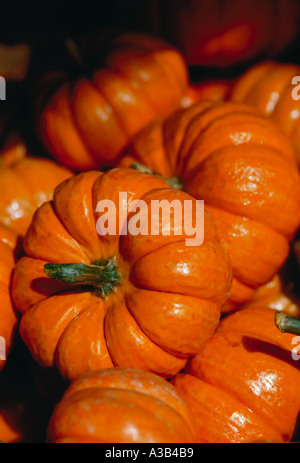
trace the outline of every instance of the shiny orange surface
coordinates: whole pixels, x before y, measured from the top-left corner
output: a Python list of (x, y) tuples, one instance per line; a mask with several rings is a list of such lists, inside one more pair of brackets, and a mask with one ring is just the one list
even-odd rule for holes
[(183, 182), (183, 189), (194, 197), (205, 201), (206, 210), (211, 214), (218, 227), (222, 244), (228, 252), (231, 259), (233, 270), (233, 282), (230, 301), (223, 307), (223, 311), (230, 311), (248, 300), (256, 288), (269, 282), (281, 267), (289, 253), (289, 242), (299, 227), (300, 219), (300, 180), (293, 148), (287, 137), (280, 131), (276, 125), (252, 107), (241, 103), (203, 101), (175, 113), (165, 120), (157, 120), (140, 131), (133, 139), (120, 162), (120, 166), (129, 166), (134, 162), (145, 164), (165, 177), (178, 176)]
[[(297, 82), (299, 88), (300, 77), (300, 66), (291, 64), (279, 63), (272, 61), (265, 61), (254, 66), (244, 73), (234, 84), (229, 94), (230, 101), (244, 102), (256, 108), (263, 114), (272, 119), (288, 137), (292, 142), (296, 152), (298, 163), (300, 163), (300, 104), (299, 91), (297, 88)], [(299, 77), (299, 79), (293, 82), (293, 77)]]
[(113, 165), (123, 149), (136, 132), (155, 117), (168, 115), (180, 106), (180, 102), (186, 88), (188, 79), (187, 70), (184, 59), (178, 51), (156, 38), (150, 38), (136, 34), (127, 34), (112, 41), (112, 51), (108, 54), (104, 67), (94, 72), (91, 80), (81, 78), (73, 85), (69, 82), (62, 84), (49, 100), (38, 119), (42, 139), (49, 152), (64, 165), (76, 170), (86, 170)]
[(275, 326), (273, 310), (265, 309), (253, 309), (249, 308), (237, 312), (224, 318), (221, 322), (215, 335), (208, 343), (203, 352), (190, 361), (186, 369), (187, 374), (177, 376), (173, 383), (189, 404), (197, 422), (199, 442), (252, 442), (256, 441), (286, 442), (291, 439), (295, 428), (300, 405), (298, 385), (300, 378), (299, 364), (292, 358), (291, 353), (294, 348), (293, 335), (282, 334)]
[[(213, 333), (219, 321), (220, 307), (228, 298), (231, 285), (231, 266), (227, 255), (220, 245), (216, 229), (209, 215), (205, 215), (205, 237), (203, 245), (185, 246), (185, 231), (175, 235), (149, 234), (136, 236), (132, 234), (120, 236), (120, 231), (115, 235), (98, 236), (95, 226), (101, 213), (95, 212), (98, 201), (106, 197), (113, 201), (117, 208), (117, 216), (127, 220), (127, 207), (134, 199), (143, 198), (148, 205), (151, 200), (166, 199), (170, 201), (178, 199), (182, 204), (184, 200), (196, 201), (187, 194), (171, 188), (162, 180), (155, 176), (138, 172), (132, 169), (113, 169), (103, 174), (91, 171), (74, 176), (60, 185), (55, 191), (53, 203), (45, 203), (36, 213), (24, 240), (24, 250), (27, 255), (18, 262), (15, 271), (13, 285), (13, 296), (16, 306), (23, 314), (20, 327), (20, 333), (35, 359), (45, 367), (57, 366), (63, 376), (73, 380), (83, 372), (117, 365), (151, 371), (165, 377), (172, 376), (182, 369), (190, 355), (197, 353)], [(72, 292), (73, 288), (64, 283), (50, 279), (42, 270), (46, 263), (83, 263), (89, 265), (94, 262), (115, 258), (123, 282), (104, 299), (87, 289)], [(119, 207), (119, 192), (127, 192), (127, 200)]]

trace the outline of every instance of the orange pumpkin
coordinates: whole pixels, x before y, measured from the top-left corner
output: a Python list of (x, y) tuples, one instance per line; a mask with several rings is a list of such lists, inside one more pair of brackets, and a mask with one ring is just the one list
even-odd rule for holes
[(180, 102), (186, 88), (188, 79), (186, 64), (180, 53), (172, 47), (158, 39), (138, 34), (126, 34), (112, 40), (107, 46), (108, 52), (103, 67), (94, 72), (91, 80), (83, 77), (72, 83), (66, 79), (62, 84), (59, 76), (60, 85), (45, 103), (38, 117), (39, 129), (44, 144), (49, 152), (66, 166), (76, 170), (87, 170), (107, 166), (112, 166), (131, 137), (144, 125), (156, 117), (168, 115), (180, 106)]
[(285, 49), (299, 34), (298, 25), (300, 14), (300, 6), (297, 0), (157, 0), (148, 0), (150, 21), (147, 17), (151, 30), (175, 43), (183, 52), (190, 65), (213, 66), (224, 68), (245, 63), (260, 57), (271, 57)]
[(277, 311), (286, 313), (291, 315), (300, 317), (300, 301), (299, 296), (290, 291), (284, 287), (280, 274), (276, 274), (271, 281), (264, 285), (258, 288), (254, 293), (250, 299), (242, 308), (251, 307), (269, 307), (269, 308)]
[(0, 310), (0, 371), (5, 366), (8, 355), (15, 337), (18, 319), (17, 314), (13, 306), (10, 294), (10, 286), (15, 260), (14, 251), (17, 246), (18, 237), (16, 233), (0, 224), (0, 299), (1, 303)]
[(190, 361), (184, 374), (180, 374), (172, 381), (178, 391), (186, 400), (194, 415), (197, 426), (199, 442), (220, 443), (247, 443), (256, 441), (289, 442), (292, 438), (300, 408), (299, 383), (300, 379), (299, 362), (292, 359), (291, 352), (294, 348), (293, 335), (281, 333), (275, 326), (273, 312), (265, 308), (258, 309), (251, 308), (235, 312), (222, 320), (214, 336), (206, 346), (205, 350)]
[(54, 188), (64, 180), (72, 175), (71, 171), (47, 159), (37, 158), (28, 156), (26, 145), (15, 135), (10, 136), (0, 154), (0, 223), (11, 228), (21, 235), (24, 235), (31, 221), (34, 211), (42, 204), (52, 198)]
[[(170, 218), (164, 223), (159, 215), (154, 217), (160, 229), (159, 233), (141, 234), (123, 233), (124, 227), (129, 226), (133, 216), (127, 212), (133, 200), (143, 199), (150, 206), (151, 201), (176, 200), (182, 205), (184, 200), (190, 200), (195, 208), (195, 200), (185, 193), (174, 189), (157, 177), (127, 169), (113, 169), (103, 174), (93, 171), (73, 176), (56, 188), (53, 203), (47, 202), (38, 209), (24, 239), (24, 250), (27, 255), (20, 260), (15, 269), (12, 293), (16, 306), (23, 314), (20, 325), (21, 336), (34, 357), (42, 366), (51, 367), (55, 365), (64, 377), (73, 380), (84, 372), (117, 365), (155, 372), (166, 377), (174, 375), (183, 368), (189, 356), (197, 353), (212, 335), (219, 321), (220, 307), (229, 296), (231, 283), (231, 270), (228, 256), (219, 243), (216, 229), (209, 215), (205, 213), (205, 237), (203, 245), (187, 246), (185, 240), (187, 236)], [(98, 235), (97, 231), (104, 214), (95, 211), (100, 200), (112, 200), (117, 216), (116, 234)], [(119, 192), (126, 194), (119, 206)], [(193, 209), (192, 218), (200, 225)], [(161, 232), (170, 227), (170, 234)]]
[(200, 83), (188, 85), (185, 93), (181, 101), (181, 107), (185, 108), (190, 106), (198, 102), (203, 100), (224, 101), (227, 97), (227, 95), (231, 87), (230, 82), (226, 81), (208, 81)]
[[(300, 66), (291, 64), (279, 63), (272, 61), (264, 61), (252, 67), (236, 80), (229, 93), (228, 98), (232, 101), (246, 103), (258, 109), (261, 113), (270, 118), (280, 127), (293, 143), (297, 156), (298, 164), (300, 164), (300, 96), (299, 92), (300, 74)], [(298, 77), (295, 82), (292, 80)]]
[(177, 176), (186, 192), (198, 199), (204, 200), (207, 211), (211, 213), (219, 231), (222, 245), (226, 248), (231, 258), (233, 270), (233, 283), (230, 302), (222, 310), (231, 310), (249, 300), (255, 288), (267, 283), (281, 267), (289, 253), (289, 241), (299, 227), (300, 219), (300, 179), (292, 147), (285, 135), (274, 124), (251, 107), (238, 103), (218, 103), (206, 101), (178, 111), (166, 120), (158, 119), (143, 129), (134, 137), (119, 164), (127, 167), (137, 163), (145, 164), (166, 178)]
[(71, 384), (55, 409), (48, 427), (48, 442), (53, 443), (189, 443), (195, 442), (195, 425), (190, 410), (171, 384), (155, 375), (147, 372), (123, 368), (114, 368), (86, 373)]

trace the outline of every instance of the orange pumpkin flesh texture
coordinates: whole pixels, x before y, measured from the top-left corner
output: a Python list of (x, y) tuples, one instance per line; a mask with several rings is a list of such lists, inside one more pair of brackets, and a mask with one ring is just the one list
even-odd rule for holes
[[(93, 171), (73, 176), (56, 188), (52, 202), (45, 203), (36, 212), (24, 240), (25, 257), (18, 261), (14, 274), (13, 296), (16, 306), (23, 314), (20, 326), (21, 336), (36, 360), (45, 367), (57, 366), (63, 376), (72, 380), (88, 370), (119, 366), (151, 371), (165, 377), (178, 373), (186, 363), (189, 356), (197, 353), (212, 335), (219, 321), (220, 307), (229, 296), (231, 284), (231, 266), (227, 254), (220, 245), (215, 225), (205, 212), (205, 239), (202, 245), (186, 246), (184, 232), (174, 235), (174, 224), (171, 220), (171, 235), (123, 235), (108, 235), (99, 237), (96, 230), (96, 224), (101, 213), (94, 213), (99, 200), (108, 198), (116, 204), (117, 217), (127, 221), (125, 200), (119, 209), (119, 192), (127, 192), (128, 206), (133, 200), (142, 198), (148, 204), (153, 200), (179, 200), (182, 205), (184, 200), (196, 201), (185, 193), (170, 187), (160, 178), (130, 169), (113, 169), (103, 174)], [(72, 264), (85, 264), (84, 270), (79, 266), (80, 279), (74, 277), (79, 286), (72, 286), (69, 278), (62, 278), (63, 266), (54, 264)], [(48, 273), (43, 270), (48, 262)], [(103, 271), (108, 273), (106, 280)]]
[(72, 172), (48, 159), (38, 158), (28, 156), (26, 145), (22, 142), (18, 136), (13, 135), (7, 142), (0, 154), (0, 223), (11, 228), (20, 235), (24, 235), (31, 221), (34, 212), (43, 203), (52, 199), (53, 191), (56, 186), (64, 180), (72, 175)]
[(68, 81), (63, 82), (46, 103), (39, 115), (39, 128), (42, 140), (50, 153), (63, 164), (73, 169), (82, 171), (107, 166), (112, 166), (131, 137), (142, 127), (156, 117), (169, 115), (179, 107), (188, 82), (188, 74), (184, 59), (176, 49), (158, 39), (137, 34), (126, 34), (113, 40), (103, 68), (95, 71), (91, 79), (81, 78), (73, 84)]
[(107, 369), (86, 373), (72, 383), (55, 409), (48, 427), (48, 442), (55, 443), (177, 443), (190, 443), (196, 441), (195, 424), (190, 411), (185, 402), (177, 393), (174, 386), (155, 375), (148, 372), (117, 367), (112, 369)]
[(133, 139), (120, 161), (119, 165), (125, 167), (138, 163), (146, 165), (166, 178), (176, 176), (181, 179), (185, 191), (192, 196), (205, 201), (206, 210), (210, 213), (217, 225), (222, 244), (228, 252), (231, 259), (233, 271), (233, 282), (230, 301), (222, 308), (224, 312), (232, 310), (248, 300), (256, 288), (270, 281), (282, 265), (289, 253), (289, 242), (299, 227), (300, 219), (300, 179), (295, 159), (294, 151), (287, 137), (270, 121), (252, 107), (238, 103), (205, 101), (178, 111), (168, 118), (156, 120), (140, 131)]
[(267, 117), (270, 117), (281, 129), (293, 143), (296, 153), (298, 164), (300, 164), (300, 101), (296, 83), (299, 84), (298, 79), (295, 84), (292, 81), (294, 77), (300, 76), (300, 66), (292, 64), (278, 63), (274, 61), (264, 61), (252, 67), (236, 80), (229, 93), (228, 98), (232, 101), (246, 103), (256, 108)]
[(268, 309), (250, 308), (234, 312), (222, 320), (214, 336), (207, 344), (204, 350), (190, 361), (185, 370), (185, 374), (180, 374), (172, 381), (178, 391), (187, 401), (195, 417), (198, 434), (198, 442), (220, 443), (279, 442), (287, 442), (291, 440), (294, 432), (300, 408), (299, 384), (300, 378), (299, 362), (292, 359), (291, 351), (295, 348), (293, 341), (294, 335), (281, 333), (275, 326), (273, 311)]
[(0, 360), (0, 371), (2, 370), (6, 363), (7, 358), (15, 337), (18, 319), (17, 313), (13, 306), (10, 293), (10, 287), (15, 261), (14, 251), (17, 245), (18, 237), (14, 231), (0, 224), (0, 299), (1, 303), (0, 308), (0, 332), (1, 340), (0, 349), (1, 353)]

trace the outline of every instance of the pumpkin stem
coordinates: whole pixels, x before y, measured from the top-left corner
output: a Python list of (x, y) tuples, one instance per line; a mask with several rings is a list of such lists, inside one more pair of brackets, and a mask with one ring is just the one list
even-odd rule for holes
[(174, 177), (166, 178), (161, 175), (150, 168), (142, 164), (137, 162), (133, 162), (130, 166), (130, 168), (134, 169), (140, 172), (152, 175), (154, 175), (164, 180), (168, 185), (174, 189), (182, 190), (183, 188), (183, 184), (179, 177)]
[(300, 318), (289, 315), (285, 313), (280, 312), (276, 312), (275, 315), (275, 323), (279, 330), (284, 333), (289, 333), (297, 335), (300, 335)]
[(46, 275), (54, 280), (57, 280), (71, 285), (85, 287), (92, 287), (94, 292), (101, 297), (104, 298), (115, 289), (115, 287), (121, 283), (122, 279), (115, 259), (111, 259), (99, 262), (95, 262), (91, 265), (71, 263), (59, 264), (55, 264), (49, 263), (44, 265), (44, 271)]

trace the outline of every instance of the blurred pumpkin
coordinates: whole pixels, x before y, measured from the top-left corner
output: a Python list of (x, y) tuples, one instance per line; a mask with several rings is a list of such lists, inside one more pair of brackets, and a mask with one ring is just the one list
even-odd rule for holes
[(33, 214), (38, 207), (45, 202), (52, 199), (53, 192), (55, 187), (64, 180), (72, 175), (72, 172), (65, 168), (48, 159), (29, 156), (25, 144), (18, 135), (12, 134), (7, 140), (5, 145), (0, 152), (0, 223), (11, 228), (19, 234), (24, 235), (31, 221)]
[(298, 35), (298, 23), (300, 15), (300, 6), (298, 0), (159, 0), (150, 0), (148, 4), (148, 18), (147, 22), (155, 33), (168, 39), (182, 50), (190, 65), (213, 66), (224, 68), (245, 63), (261, 57), (270, 57), (274, 56), (286, 48)]
[(181, 101), (181, 107), (185, 108), (190, 106), (200, 101), (204, 100), (221, 101), (225, 101), (231, 85), (229, 81), (209, 81), (196, 84), (189, 84), (185, 93)]

